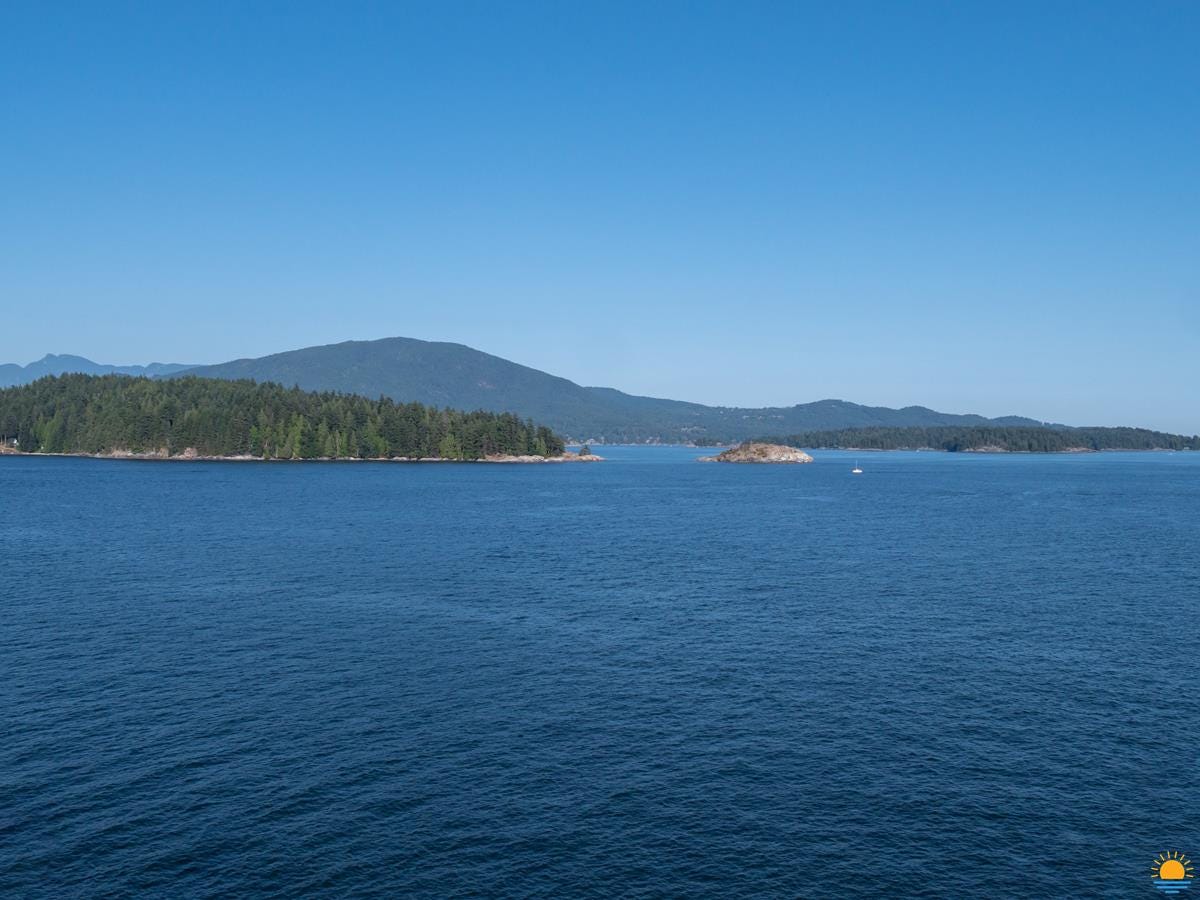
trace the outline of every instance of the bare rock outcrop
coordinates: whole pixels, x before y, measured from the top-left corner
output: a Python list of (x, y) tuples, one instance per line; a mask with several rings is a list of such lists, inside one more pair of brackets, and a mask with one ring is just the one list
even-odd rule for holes
[(754, 442), (746, 442), (712, 457), (701, 457), (701, 462), (756, 463), (793, 464), (811, 463), (814, 459), (808, 454), (795, 448), (782, 445)]

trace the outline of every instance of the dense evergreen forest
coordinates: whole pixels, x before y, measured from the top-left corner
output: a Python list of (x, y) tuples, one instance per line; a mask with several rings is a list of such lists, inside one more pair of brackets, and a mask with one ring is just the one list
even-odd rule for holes
[(1190, 437), (1134, 428), (1093, 428), (994, 426), (945, 426), (941, 427), (886, 427), (804, 432), (772, 440), (803, 448), (892, 450), (897, 449), (933, 449), (954, 452), (977, 450), (999, 450), (1013, 452), (1064, 452), (1082, 450), (1149, 450), (1153, 449), (1200, 450), (1200, 437)]
[(472, 460), (495, 454), (558, 456), (564, 451), (563, 441), (546, 427), (537, 426), (512, 414), (457, 411), (346, 394), (308, 392), (275, 384), (190, 377), (160, 380), (126, 376), (63, 375), (43, 378), (28, 385), (0, 390), (0, 442), (27, 451), (53, 453), (101, 453), (122, 451), (176, 455), (190, 449), (203, 456), (249, 456), (276, 459), (426, 457)]

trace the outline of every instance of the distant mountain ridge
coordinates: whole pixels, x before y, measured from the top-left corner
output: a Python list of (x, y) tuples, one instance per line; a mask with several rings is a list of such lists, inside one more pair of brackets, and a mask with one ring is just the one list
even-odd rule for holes
[(0, 366), (0, 386), (23, 384), (49, 374), (76, 372), (87, 374), (126, 374), (166, 377), (184, 374), (218, 378), (269, 381), (315, 391), (336, 391), (470, 411), (511, 412), (546, 425), (570, 439), (595, 443), (660, 442), (715, 444), (771, 435), (865, 427), (926, 427), (964, 425), (1043, 426), (1038, 420), (1015, 416), (996, 418), (944, 413), (916, 405), (900, 409), (872, 407), (831, 399), (785, 407), (750, 408), (722, 407), (628, 394), (611, 388), (589, 387), (463, 345), (397, 337), (368, 341), (349, 341), (209, 365), (152, 364), (148, 366), (105, 366), (80, 357), (50, 355), (29, 366)]
[(189, 364), (151, 363), (147, 365), (113, 365), (99, 364), (80, 356), (48, 354), (41, 359), (25, 366), (14, 364), (0, 364), (0, 388), (24, 385), (46, 376), (73, 373), (97, 375), (110, 374), (141, 375), (149, 377), (161, 377), (193, 367)]
[(189, 375), (274, 381), (308, 390), (333, 390), (470, 410), (510, 411), (546, 424), (571, 439), (601, 443), (654, 441), (712, 443), (738, 441), (760, 435), (855, 427), (990, 424), (1043, 425), (1036, 420), (1014, 416), (991, 420), (983, 416), (947, 414), (916, 406), (898, 410), (882, 407), (868, 407), (840, 400), (825, 400), (788, 407), (750, 408), (722, 407), (628, 394), (611, 388), (582, 386), (565, 379), (459, 344), (398, 337), (369, 341), (349, 341), (186, 370)]

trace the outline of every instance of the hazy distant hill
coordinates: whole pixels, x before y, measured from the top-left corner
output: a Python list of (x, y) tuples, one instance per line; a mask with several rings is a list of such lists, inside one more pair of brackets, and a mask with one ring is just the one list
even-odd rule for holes
[(139, 375), (154, 377), (169, 375), (191, 367), (184, 364), (174, 364), (152, 363), (146, 366), (136, 365), (123, 366), (99, 364), (80, 356), (48, 354), (41, 359), (26, 366), (14, 364), (0, 364), (0, 387), (18, 386), (30, 383), (45, 376), (75, 373), (95, 375), (112, 374)]
[(922, 407), (896, 409), (863, 406), (839, 400), (826, 400), (789, 407), (759, 408), (711, 407), (694, 403), (630, 395), (610, 388), (588, 387), (458, 344), (391, 338), (372, 341), (351, 341), (189, 369), (188, 373), (208, 377), (273, 381), (310, 390), (332, 390), (468, 410), (510, 411), (544, 424), (573, 439), (596, 441), (725, 442), (761, 435), (874, 426), (930, 426), (975, 424), (1040, 425), (1038, 421), (1014, 416), (991, 420), (981, 416), (945, 414)]

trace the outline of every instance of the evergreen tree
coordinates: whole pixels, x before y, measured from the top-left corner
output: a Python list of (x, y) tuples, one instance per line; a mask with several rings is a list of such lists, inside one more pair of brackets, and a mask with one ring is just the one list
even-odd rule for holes
[(448, 434), (440, 441), (438, 452), (438, 456), (444, 459), (452, 459), (456, 460), (462, 458), (462, 452), (457, 439), (454, 434)]

